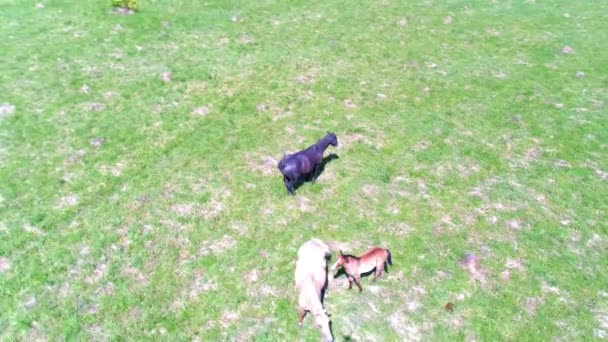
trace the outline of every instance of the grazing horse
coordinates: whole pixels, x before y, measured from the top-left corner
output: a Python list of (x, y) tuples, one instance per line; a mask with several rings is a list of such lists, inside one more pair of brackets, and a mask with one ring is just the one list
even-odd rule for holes
[(374, 247), (359, 257), (352, 255), (344, 254), (340, 249), (340, 254), (336, 263), (332, 266), (332, 270), (342, 267), (347, 275), (349, 283), (349, 289), (351, 289), (353, 281), (359, 288), (360, 293), (362, 289), (360, 283), (360, 278), (361, 274), (368, 273), (375, 270), (373, 281), (374, 281), (383, 274), (387, 265), (392, 265), (392, 259), (390, 250), (378, 247)]
[(301, 326), (305, 317), (308, 312), (312, 314), (315, 326), (320, 329), (324, 342), (329, 342), (333, 341), (333, 335), (331, 331), (331, 323), (323, 305), (324, 294), (328, 284), (327, 275), (327, 258), (331, 256), (329, 248), (323, 241), (313, 238), (302, 245), (298, 251), (298, 259), (296, 263), (295, 280), (296, 287), (299, 292), (298, 307), (298, 321)]
[(327, 135), (321, 139), (316, 143), (308, 148), (293, 154), (288, 154), (283, 157), (278, 164), (278, 168), (283, 175), (283, 179), (287, 190), (290, 195), (295, 195), (295, 187), (301, 179), (302, 176), (310, 176), (313, 183), (318, 175), (324, 152), (330, 144), (337, 148), (338, 144), (337, 136), (333, 133), (327, 131)]

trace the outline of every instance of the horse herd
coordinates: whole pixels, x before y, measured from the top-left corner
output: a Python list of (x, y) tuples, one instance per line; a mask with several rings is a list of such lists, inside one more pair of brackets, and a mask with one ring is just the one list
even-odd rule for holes
[[(328, 286), (328, 271), (327, 262), (331, 257), (330, 247), (320, 239), (314, 238), (304, 243), (299, 249), (295, 273), (295, 286), (299, 293), (298, 304), (298, 321), (301, 325), (308, 312), (312, 315), (314, 324), (321, 332), (324, 342), (334, 341), (329, 317), (323, 306), (324, 296)], [(335, 133), (327, 132), (326, 136), (313, 145), (297, 153), (285, 155), (278, 164), (278, 168), (282, 173), (285, 186), (290, 195), (295, 195), (295, 190), (306, 178), (314, 183), (322, 168), (323, 154), (329, 145), (338, 146), (338, 141)], [(392, 264), (391, 252), (387, 249), (378, 247), (374, 247), (360, 256), (345, 254), (340, 250), (337, 260), (331, 268), (332, 271), (339, 269), (344, 271), (348, 279), (350, 290), (354, 284), (362, 291), (360, 280), (362, 274), (374, 273), (373, 281), (382, 276), (387, 266)]]

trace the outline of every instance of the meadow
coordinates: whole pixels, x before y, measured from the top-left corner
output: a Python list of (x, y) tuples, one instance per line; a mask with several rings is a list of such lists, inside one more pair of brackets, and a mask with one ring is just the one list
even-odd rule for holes
[[(394, 266), (373, 285), (369, 277), (362, 280), (363, 292), (349, 290), (345, 278), (332, 278), (326, 302), (337, 341), (522, 340), (588, 340), (608, 338), (608, 38), (606, 1), (531, 0), (317, 1), (231, 1), (140, 0), (141, 10), (132, 15), (114, 14), (106, 1), (0, 0), (0, 323), (0, 340), (199, 340), (314, 341), (320, 338), (309, 317), (299, 328), (293, 276), (297, 247), (314, 236), (329, 242), (334, 250), (360, 254), (373, 244), (391, 249)], [(340, 145), (325, 152), (334, 155), (315, 184), (305, 183), (294, 196), (288, 196), (276, 165), (283, 154), (305, 148), (328, 132), (336, 132)], [(477, 262), (462, 266), (466, 254)]]

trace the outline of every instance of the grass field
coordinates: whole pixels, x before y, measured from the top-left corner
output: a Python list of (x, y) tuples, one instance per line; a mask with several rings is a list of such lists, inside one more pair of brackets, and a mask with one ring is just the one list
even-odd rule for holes
[[(106, 1), (0, 1), (0, 340), (71, 339), (115, 340), (119, 339), (272, 340), (318, 340), (310, 317), (298, 328), (293, 277), (297, 247), (313, 236), (352, 253), (361, 253), (371, 244), (390, 248), (395, 265), (375, 284), (363, 279), (363, 293), (347, 290), (345, 278), (332, 279), (326, 302), (337, 340), (382, 341), (423, 340), (585, 340), (608, 338), (608, 36), (605, 1), (530, 0), (460, 1), (233, 1), (141, 0), (141, 11), (131, 16), (111, 14)], [(315, 184), (305, 183), (294, 198), (287, 195), (275, 163), (285, 154), (309, 146), (330, 130), (336, 133), (341, 144), (325, 152), (337, 154)], [(466, 269), (458, 263), (469, 252), (482, 263)]]

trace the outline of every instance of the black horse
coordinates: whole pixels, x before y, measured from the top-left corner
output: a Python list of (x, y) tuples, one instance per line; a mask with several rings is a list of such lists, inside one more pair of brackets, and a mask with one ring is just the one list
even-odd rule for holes
[(285, 155), (278, 164), (278, 168), (283, 175), (284, 182), (288, 192), (291, 195), (295, 195), (295, 187), (301, 181), (301, 177), (306, 176), (310, 176), (313, 183), (321, 170), (322, 166), (323, 154), (329, 145), (338, 146), (337, 136), (333, 133), (327, 131), (327, 135), (321, 139), (315, 144), (302, 151), (292, 154)]

